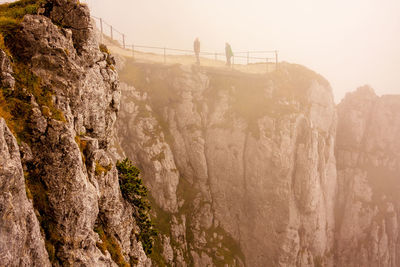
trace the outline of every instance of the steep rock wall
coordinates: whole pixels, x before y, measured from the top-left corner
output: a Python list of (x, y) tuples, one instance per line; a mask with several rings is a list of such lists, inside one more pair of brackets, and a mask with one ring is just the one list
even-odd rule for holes
[(336, 174), (334, 150), (334, 141), (336, 133), (336, 112), (329, 84), (321, 77), (301, 66), (282, 64), (278, 72), (268, 75), (243, 74), (228, 70), (203, 69), (124, 62), (120, 74), (123, 83), (121, 117), (117, 124), (119, 137), (123, 148), (130, 157), (134, 157), (143, 171), (145, 181), (149, 185), (154, 201), (160, 208), (156, 213), (158, 225), (162, 229), (161, 246), (158, 251), (162, 256), (158, 261), (179, 266), (229, 265), (234, 266), (333, 266), (334, 224), (334, 206), (336, 189)]
[(35, 215), (32, 204), (28, 199), (26, 195), (24, 175), (21, 163), (20, 154), (16, 140), (6, 125), (4, 120), (0, 118), (0, 195), (0, 261), (3, 266), (50, 266), (47, 252), (44, 245), (45, 244), (40, 232), (39, 223)]
[[(139, 230), (132, 215), (134, 208), (122, 198), (118, 180), (118, 175), (110, 153), (110, 141), (114, 133), (114, 124), (119, 106), (120, 92), (113, 59), (105, 49), (100, 50), (91, 22), (88, 8), (77, 1), (52, 0), (39, 7), (37, 15), (25, 15), (21, 23), (14, 29), (16, 34), (8, 34), (4, 39), (8, 52), (1, 51), (2, 61), (1, 68), (2, 96), (1, 100), (5, 110), (10, 109), (11, 116), (6, 117), (19, 141), (17, 145), (1, 119), (1, 152), (8, 160), (0, 159), (1, 196), (0, 203), (7, 213), (2, 215), (0, 222), (1, 242), (0, 250), (1, 264), (10, 263), (10, 266), (45, 266), (51, 264), (58, 266), (121, 266), (129, 263), (147, 267), (150, 263), (136, 237)], [(25, 188), (21, 165), (24, 169), (27, 188)], [(25, 194), (31, 197), (31, 201), (27, 201)], [(15, 226), (8, 225), (15, 220)], [(13, 205), (8, 204), (13, 199)]]
[(337, 214), (337, 242), (336, 257), (338, 266), (381, 266), (394, 267), (400, 265), (399, 220), (400, 196), (399, 198), (400, 158), (400, 96), (386, 96), (378, 97), (369, 86), (358, 88), (356, 92), (348, 94), (338, 106), (338, 124), (337, 147), (336, 151), (339, 187)]

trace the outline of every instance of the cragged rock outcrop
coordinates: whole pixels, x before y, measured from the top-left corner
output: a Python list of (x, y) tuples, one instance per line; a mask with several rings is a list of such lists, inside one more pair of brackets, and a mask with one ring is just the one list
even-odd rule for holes
[[(3, 216), (0, 223), (2, 231), (10, 231), (10, 235), (1, 235), (0, 255), (12, 265), (22, 264), (44, 266), (51, 264), (57, 266), (119, 266), (130, 263), (140, 266), (149, 266), (150, 262), (136, 236), (139, 230), (132, 215), (134, 207), (123, 199), (119, 186), (118, 176), (110, 150), (110, 142), (114, 134), (114, 125), (119, 107), (120, 93), (118, 86), (118, 77), (108, 53), (100, 50), (90, 19), (88, 8), (77, 1), (49, 0), (39, 11), (39, 15), (25, 15), (14, 36), (4, 40), (13, 55), (13, 62), (6, 58), (2, 59), (2, 83), (11, 83), (5, 78), (14, 73), (7, 66), (16, 66), (19, 75), (30, 75), (29, 84), (24, 85), (20, 77), (14, 93), (6, 92), (6, 100), (21, 101), (26, 109), (22, 122), (25, 132), (15, 131), (22, 143), (20, 147), (11, 138), (2, 121), (2, 130), (6, 135), (12, 161), (1, 161), (2, 196), (10, 196), (1, 203), (9, 216)], [(21, 214), (15, 227), (3, 225), (13, 222), (13, 214)], [(25, 191), (32, 195), (32, 203), (26, 199)], [(22, 166), (26, 172), (26, 191), (23, 177)], [(10, 198), (15, 198), (15, 205), (8, 205)], [(15, 245), (5, 246), (14, 237)], [(26, 225), (21, 225), (25, 220), (30, 220)], [(21, 152), (22, 160), (18, 156)]]
[(15, 82), (15, 80), (13, 76), (12, 77), (13, 72), (9, 58), (3, 50), (0, 50), (0, 81), (1, 81), (0, 85), (4, 88), (14, 88)]
[(368, 267), (377, 266), (395, 267), (400, 265), (399, 235), (400, 203), (399, 193), (400, 187), (399, 181), (400, 175), (400, 96), (386, 96), (378, 97), (369, 86), (359, 88), (356, 92), (348, 94), (338, 106), (338, 115), (339, 119), (336, 151), (339, 187), (337, 214), (337, 240), (336, 257), (338, 266), (364, 266)]
[(329, 84), (318, 75), (300, 66), (283, 64), (279, 71), (268, 76), (245, 74), (221, 70), (207, 69), (199, 71), (195, 68), (134, 63), (127, 61), (120, 72), (121, 81), (130, 84), (123, 86), (121, 115), (117, 125), (120, 140), (123, 148), (129, 157), (133, 157), (143, 171), (146, 182), (159, 209), (156, 213), (158, 227), (162, 229), (162, 245), (158, 252), (164, 256), (157, 261), (178, 266), (200, 266), (215, 265), (244, 266), (333, 266), (334, 226), (334, 206), (336, 190), (336, 174), (334, 150), (336, 130), (336, 112)]
[(328, 84), (317, 75), (299, 66), (283, 64), (278, 72), (264, 77), (212, 69), (133, 63), (125, 59), (120, 61), (123, 96), (121, 115), (117, 127), (122, 147), (129, 156), (134, 156), (144, 171), (146, 180), (154, 197), (154, 203), (160, 208), (155, 214), (161, 232), (158, 261), (178, 266), (228, 265), (233, 266), (397, 266), (399, 262), (398, 238), (399, 202), (398, 198), (400, 165), (398, 134), (400, 130), (400, 96), (377, 96), (370, 87), (363, 87), (350, 94), (336, 107)]
[[(116, 61), (104, 46), (99, 47), (87, 7), (74, 0), (48, 0), (34, 14), (26, 15), (5, 39), (0, 54), (0, 117), (0, 266), (241, 266), (378, 266), (397, 267), (399, 263), (399, 222), (400, 124), (400, 98), (396, 96), (377, 97), (370, 87), (364, 87), (347, 96), (337, 108), (334, 104), (330, 84), (319, 75), (301, 66), (281, 62), (278, 70), (266, 75), (244, 74), (232, 70), (139, 63), (120, 58)], [(141, 230), (134, 218), (135, 208), (123, 198), (114, 162), (118, 155), (128, 155), (142, 170), (142, 176), (151, 193), (153, 213), (159, 233), (151, 259), (145, 253), (139, 237)], [(119, 87), (116, 66), (124, 83)]]
[(93, 26), (91, 23), (90, 13), (87, 7), (79, 4), (79, 0), (54, 0), (46, 6), (45, 13), (49, 14), (49, 18), (57, 25), (61, 26), (65, 29), (70, 29), (72, 33), (73, 43), (76, 50), (79, 54), (85, 49), (86, 41), (92, 35), (93, 31)]
[(46, 249), (44, 240), (41, 235), (39, 223), (33, 209), (32, 203), (28, 200), (25, 185), (24, 173), (22, 167), (19, 148), (16, 140), (3, 119), (0, 117), (0, 217), (0, 261), (2, 266), (51, 266)]

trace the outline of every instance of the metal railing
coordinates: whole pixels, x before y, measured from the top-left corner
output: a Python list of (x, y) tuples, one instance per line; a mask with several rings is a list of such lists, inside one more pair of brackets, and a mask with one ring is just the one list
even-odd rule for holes
[[(92, 16), (96, 23), (100, 31), (100, 40), (103, 44), (105, 38), (109, 38), (110, 43), (125, 50), (130, 51), (132, 57), (135, 58), (136, 54), (153, 52), (162, 57), (162, 62), (167, 65), (167, 59), (169, 56), (184, 55), (189, 55), (194, 56), (195, 54), (193, 50), (162, 47), (141, 45), (129, 44), (126, 43), (126, 35), (118, 30), (103, 19), (98, 17)], [(257, 64), (261, 63), (266, 65), (267, 72), (269, 72), (269, 65), (274, 64), (276, 70), (278, 66), (278, 50), (271, 50), (269, 51), (245, 51), (233, 52), (232, 63), (231, 67), (233, 68), (235, 64), (238, 65), (237, 61), (241, 61), (243, 65)], [(217, 61), (221, 58), (225, 58), (225, 53), (217, 52), (211, 52), (203, 51), (198, 54), (203, 57)]]

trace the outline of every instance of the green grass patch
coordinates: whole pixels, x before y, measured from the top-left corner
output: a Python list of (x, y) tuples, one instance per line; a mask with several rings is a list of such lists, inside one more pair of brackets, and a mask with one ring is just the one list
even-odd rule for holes
[(110, 164), (106, 166), (102, 166), (98, 161), (96, 161), (95, 166), (95, 174), (98, 176), (102, 174), (105, 174), (109, 172), (112, 168), (112, 164), (110, 162)]
[(34, 207), (38, 212), (39, 216), (37, 216), (41, 227), (45, 235), (45, 247), (49, 255), (50, 260), (54, 265), (61, 264), (56, 254), (57, 250), (61, 247), (65, 240), (63, 240), (62, 236), (58, 233), (57, 228), (57, 224), (53, 217), (52, 209), (49, 204), (48, 195), (48, 189), (45, 184), (41, 178), (43, 175), (41, 172), (41, 168), (28, 162), (27, 167), (27, 171), (25, 174), (25, 182), (26, 184), (28, 197), (32, 199)]
[(22, 21), (23, 17), (27, 14), (37, 14), (38, 9), (42, 3), (46, 2), (42, 0), (21, 0), (16, 2), (1, 4), (0, 7), (0, 17), (11, 19), (12, 19), (18, 22)]
[[(27, 14), (35, 14), (42, 1), (31, 1), (23, 0), (12, 3), (0, 5), (0, 48), (5, 51), (11, 62), (14, 73), (13, 76), (16, 82), (15, 88), (0, 88), (0, 116), (6, 120), (8, 126), (16, 137), (18, 141), (22, 140), (29, 144), (32, 140), (32, 127), (30, 119), (34, 107), (32, 103), (32, 96), (34, 97), (44, 116), (49, 119), (56, 119), (62, 121), (66, 121), (62, 112), (55, 108), (52, 99), (53, 92), (51, 88), (43, 87), (39, 78), (31, 72), (28, 66), (18, 61), (18, 57), (12, 54), (12, 48), (14, 44), (13, 37), (18, 34), (19, 26), (23, 18)], [(36, 166), (28, 163), (25, 175), (26, 189), (27, 197), (33, 200), (34, 207), (38, 212), (38, 219), (45, 236), (45, 246), (48, 252), (50, 260), (53, 264), (59, 265), (60, 263), (56, 255), (57, 249), (64, 241), (57, 231), (56, 223), (53, 219), (52, 210), (49, 204), (46, 185), (41, 178), (43, 175), (40, 166)]]
[(130, 263), (129, 265), (125, 260), (124, 256), (123, 256), (121, 248), (117, 241), (115, 237), (105, 232), (102, 226), (101, 225), (96, 227), (95, 227), (94, 231), (98, 234), (102, 242), (97, 242), (96, 245), (102, 252), (104, 254), (105, 254), (107, 250), (110, 254), (114, 262), (120, 267), (130, 267)]
[(8, 125), (11, 130), (15, 128), (17, 126), (13, 123), (11, 124), (13, 116), (12, 116), (8, 107), (8, 105), (2, 91), (0, 91), (0, 117), (4, 118)]
[(0, 32), (4, 37), (6, 42), (10, 42), (14, 34), (16, 34), (19, 28), (19, 26), (22, 21), (24, 16), (28, 14), (37, 14), (39, 7), (46, 1), (42, 0), (22, 0), (11, 3), (0, 4)]
[(18, 60), (18, 53), (13, 53), (14, 42), (13, 38), (18, 35), (19, 26), (23, 18), (26, 14), (36, 14), (39, 7), (45, 1), (39, 0), (22, 0), (15, 2), (0, 5), (0, 48), (6, 52), (10, 59), (14, 73), (13, 75), (16, 82), (14, 90), (3, 88), (0, 89), (1, 94), (0, 99), (1, 104), (0, 115), (5, 118), (13, 133), (20, 139), (28, 141), (30, 139), (29, 132), (29, 118), (32, 112), (31, 96), (33, 95), (42, 112), (45, 117), (55, 119), (61, 121), (66, 121), (63, 113), (55, 107), (52, 99), (53, 89), (42, 85), (40, 78), (33, 74), (29, 67)]
[(111, 54), (107, 46), (103, 44), (100, 44), (99, 47), (100, 51), (109, 55)]
[(0, 32), (4, 38), (4, 39), (8, 40), (13, 37), (12, 36), (12, 35), (17, 33), (17, 31), (19, 28), (20, 21), (18, 20), (13, 18), (0, 16)]
[(82, 137), (77, 135), (76, 137), (75, 135), (75, 142), (77, 143), (81, 153), (82, 162), (86, 164), (86, 159), (85, 155), (87, 150), (87, 142), (86, 140), (82, 140), (81, 138)]
[(30, 142), (32, 129), (31, 130), (30, 119), (34, 107), (31, 101), (33, 95), (44, 117), (61, 121), (66, 121), (62, 112), (54, 106), (52, 98), (53, 92), (51, 88), (42, 86), (40, 78), (33, 74), (26, 65), (19, 63), (13, 63), (14, 77), (16, 82), (14, 90), (7, 88), (0, 88), (0, 99), (1, 105), (0, 114), (5, 118), (8, 125), (17, 138), (28, 143)]

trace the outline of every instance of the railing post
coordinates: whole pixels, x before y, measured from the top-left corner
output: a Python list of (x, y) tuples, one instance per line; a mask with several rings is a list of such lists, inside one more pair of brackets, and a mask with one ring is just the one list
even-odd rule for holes
[(249, 50), (247, 53), (247, 66), (249, 63)]
[(100, 38), (102, 44), (103, 42), (103, 33), (104, 35), (103, 28), (103, 22), (101, 17), (100, 19), (100, 23), (101, 37)]
[(278, 69), (278, 52), (279, 51), (275, 50), (275, 59), (276, 63), (275, 61), (276, 65), (276, 69)]
[(111, 39), (113, 42), (113, 28), (110, 24), (110, 29)]
[(164, 64), (166, 64), (166, 49), (164, 46)]
[(122, 34), (123, 40), (123, 48), (125, 49), (126, 48), (125, 45), (125, 36), (126, 35)]

